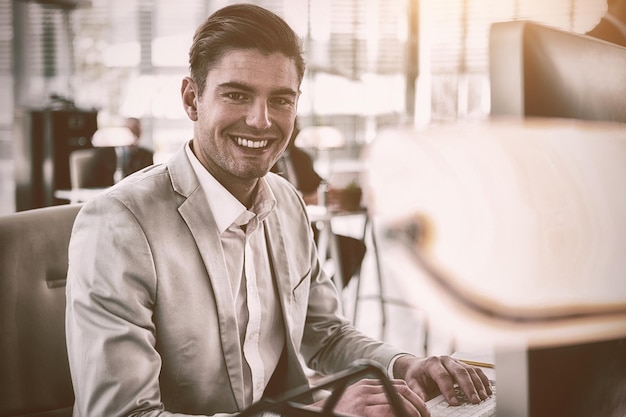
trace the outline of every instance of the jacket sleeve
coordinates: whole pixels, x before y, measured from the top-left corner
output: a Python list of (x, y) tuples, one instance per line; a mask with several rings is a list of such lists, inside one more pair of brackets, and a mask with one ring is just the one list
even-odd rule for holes
[(304, 202), (291, 189), (277, 186), (273, 189), (280, 201), (299, 199), (285, 204), (289, 213), (282, 221), (290, 226), (285, 229), (292, 231), (286, 239), (295, 239), (288, 242), (288, 247), (298, 248), (298, 254), (290, 253), (293, 265), (297, 265), (294, 274), (299, 277), (306, 276), (294, 287), (294, 297), (299, 307), (289, 313), (294, 325), (294, 338), (306, 363), (310, 368), (327, 375), (346, 369), (356, 360), (367, 359), (377, 363), (386, 370), (394, 356), (405, 352), (367, 336), (354, 327), (343, 314), (339, 294), (331, 279), (323, 270), (320, 264)]
[(152, 318), (157, 282), (150, 247), (142, 230), (130, 212), (114, 199), (98, 198), (86, 204), (77, 217), (69, 247), (69, 265), (66, 292), (66, 335), (71, 374), (75, 393), (74, 416), (180, 416), (165, 410), (161, 401), (159, 382), (161, 359), (156, 347), (156, 330)]
[(368, 337), (352, 325), (343, 315), (341, 311), (340, 299), (335, 286), (320, 267), (316, 252), (312, 259), (313, 272), (309, 291), (305, 330), (303, 334), (302, 351), (309, 367), (323, 374), (329, 375), (346, 369), (357, 360), (367, 359), (376, 363), (387, 370), (392, 358), (405, 352), (381, 341)]

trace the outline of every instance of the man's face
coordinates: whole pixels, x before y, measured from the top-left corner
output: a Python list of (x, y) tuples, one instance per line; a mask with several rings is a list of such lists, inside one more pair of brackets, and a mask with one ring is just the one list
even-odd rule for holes
[[(190, 116), (195, 122), (194, 152), (205, 167), (226, 187), (247, 182), (251, 184), (267, 173), (287, 146), (296, 116), (299, 82), (294, 61), (279, 53), (265, 55), (256, 50), (235, 50), (225, 53), (218, 63), (207, 75), (205, 88), (202, 95), (195, 98), (196, 117)], [(190, 86), (195, 89), (193, 82), (189, 81)]]

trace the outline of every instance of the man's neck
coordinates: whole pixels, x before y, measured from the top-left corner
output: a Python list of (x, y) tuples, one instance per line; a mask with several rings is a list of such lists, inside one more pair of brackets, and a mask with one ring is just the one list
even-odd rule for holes
[(258, 178), (255, 184), (251, 189), (248, 185), (241, 187), (234, 186), (236, 187), (230, 187), (236, 189), (228, 189), (247, 209), (251, 209), (253, 205), (257, 191), (258, 187)]

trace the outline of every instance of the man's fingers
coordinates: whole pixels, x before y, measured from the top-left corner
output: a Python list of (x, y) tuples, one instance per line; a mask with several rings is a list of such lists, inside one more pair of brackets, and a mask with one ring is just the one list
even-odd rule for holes
[[(488, 378), (484, 374), (480, 369), (466, 364), (449, 357), (443, 357), (443, 363), (444, 365), (470, 402), (476, 404), (487, 398), (492, 393)], [(456, 398), (454, 394), (454, 389), (452, 389), (452, 394)]]
[(394, 367), (394, 372), (406, 379), (409, 386), (421, 399), (425, 401), (441, 393), (450, 405), (459, 405), (460, 401), (456, 394), (460, 388), (468, 400), (474, 403), (479, 403), (493, 394), (489, 380), (480, 368), (466, 364), (449, 356), (435, 356), (419, 359), (407, 355), (398, 359)]
[[(358, 399), (359, 402), (362, 402), (361, 407), (357, 406), (348, 407), (345, 411), (349, 410), (356, 411), (361, 410), (362, 415), (371, 416), (391, 416), (396, 414), (391, 403), (388, 392), (385, 389), (381, 381), (372, 379), (363, 379), (351, 385), (345, 395), (345, 400), (351, 402), (350, 398)], [(408, 416), (415, 417), (429, 417), (430, 415), (424, 402), (416, 393), (409, 388), (405, 381), (397, 379), (393, 379), (391, 383), (400, 400), (400, 406), (404, 408)], [(342, 405), (338, 408), (345, 408)]]
[[(438, 389), (444, 396), (449, 404), (454, 405), (458, 405), (459, 403), (454, 388), (454, 379), (452, 375), (453, 374), (460, 371), (457, 369), (453, 369), (454, 360), (446, 356), (442, 357), (433, 357), (429, 358), (427, 363), (428, 373), (436, 385)], [(469, 379), (468, 375), (464, 376)]]
[(492, 395), (492, 391), (490, 382), (486, 375), (481, 371), (477, 368), (472, 367), (468, 370), (472, 379), (473, 384), (476, 389), (479, 396), (481, 400), (485, 400)]
[(401, 398), (404, 406), (407, 411), (414, 410), (418, 412), (420, 416), (425, 417), (430, 416), (430, 414), (423, 399), (406, 384), (401, 384), (403, 385), (398, 386), (397, 391)]

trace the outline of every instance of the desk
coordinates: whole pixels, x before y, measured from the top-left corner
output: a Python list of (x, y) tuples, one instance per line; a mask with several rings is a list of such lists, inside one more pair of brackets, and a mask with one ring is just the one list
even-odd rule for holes
[(366, 214), (365, 210), (357, 212), (337, 212), (329, 210), (326, 206), (312, 205), (308, 205), (307, 210), (311, 224), (318, 230), (318, 237), (317, 248), (322, 261), (325, 264), (327, 260), (335, 262), (334, 273), (334, 282), (340, 293), (342, 292), (344, 279), (341, 268), (341, 258), (338, 241), (336, 234), (332, 232), (332, 219), (339, 216), (354, 215), (362, 215)]
[(372, 220), (366, 207), (355, 211), (343, 211), (330, 209), (324, 206), (314, 205), (308, 205), (307, 210), (311, 224), (318, 230), (317, 248), (323, 267), (329, 262), (334, 262), (334, 269), (333, 280), (341, 295), (343, 291), (343, 278), (341, 270), (341, 256), (337, 236), (333, 231), (333, 219), (352, 216), (363, 216), (363, 231), (360, 238), (368, 244), (368, 248), (373, 257), (375, 265), (375, 276), (378, 287), (378, 293), (370, 296), (360, 295), (361, 286), (360, 271), (353, 277), (357, 283), (351, 320), (356, 324), (359, 302), (364, 299), (373, 298), (379, 302), (381, 319), (381, 338), (385, 337), (387, 318), (385, 306), (386, 300), (384, 294), (384, 290), (376, 237), (373, 229)]
[(81, 203), (86, 201), (96, 196), (108, 188), (79, 188), (70, 190), (64, 189), (56, 190), (54, 193), (55, 198), (61, 199), (68, 200), (72, 203)]

